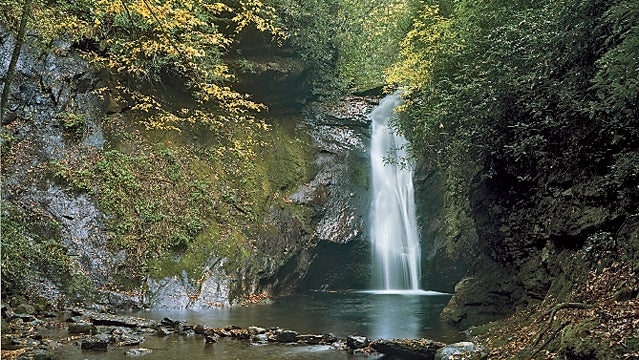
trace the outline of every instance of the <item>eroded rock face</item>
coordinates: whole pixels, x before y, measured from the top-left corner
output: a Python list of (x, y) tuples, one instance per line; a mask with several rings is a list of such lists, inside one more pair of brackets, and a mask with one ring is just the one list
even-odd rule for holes
[(267, 34), (248, 25), (239, 35), (236, 48), (230, 52), (239, 51), (242, 55), (241, 61), (231, 61), (231, 70), (236, 74), (238, 81), (235, 88), (241, 92), (250, 93), (254, 99), (267, 105), (270, 111), (284, 111), (288, 109), (299, 108), (305, 103), (311, 89), (308, 79), (309, 70), (308, 65), (293, 48), (275, 41)]
[(290, 197), (292, 201), (304, 204), (312, 204), (320, 207), (319, 214), (320, 218), (316, 231), (319, 240), (340, 243), (346, 243), (360, 236), (364, 230), (364, 219), (368, 212), (368, 157), (367, 153), (370, 134), (368, 114), (374, 105), (365, 98), (346, 98), (334, 104), (322, 104), (309, 107), (306, 118), (307, 131), (311, 136), (318, 153), (316, 160), (317, 174), (313, 180), (302, 187)]
[(369, 256), (365, 237), (367, 220), (369, 209), (369, 164), (368, 145), (370, 141), (370, 121), (368, 115), (379, 99), (359, 97), (348, 97), (332, 103), (315, 104), (307, 108), (304, 127), (310, 135), (317, 150), (316, 164), (317, 174), (310, 182), (301, 187), (290, 198), (293, 202), (312, 206), (316, 215), (315, 237), (319, 242), (313, 263), (306, 278), (305, 287), (315, 289), (321, 288), (367, 286)]
[[(637, 156), (632, 143), (618, 149), (593, 150), (590, 144), (576, 142), (570, 146), (578, 149), (573, 156), (591, 156), (590, 151), (610, 152), (608, 163), (577, 163), (569, 159), (560, 165), (543, 168), (533, 179), (521, 176), (523, 170), (514, 164), (495, 161), (490, 169), (480, 168), (470, 183), (467, 198), (476, 238), (468, 249), (477, 254), (477, 261), (460, 263), (472, 276), (461, 280), (455, 290), (455, 295), (442, 314), (443, 318), (464, 328), (507, 316), (519, 308), (544, 301), (567, 302), (573, 298), (575, 285), (584, 280), (582, 275), (595, 270), (597, 264), (613, 261), (637, 265), (636, 206), (639, 189), (636, 185), (636, 172), (628, 171), (636, 162)], [(447, 245), (454, 244), (458, 239), (449, 239)]]
[[(59, 226), (60, 242), (76, 260), (82, 273), (87, 275), (92, 285), (99, 288), (118, 282), (114, 277), (127, 261), (125, 254), (109, 247), (105, 224), (108, 220), (91, 194), (68, 190), (63, 181), (53, 180), (49, 167), (52, 163), (70, 161), (85, 156), (103, 154), (106, 142), (99, 120), (108, 114), (123, 119), (128, 115), (119, 113), (125, 106), (116, 103), (107, 92), (102, 98), (93, 91), (105, 84), (98, 73), (75, 53), (70, 43), (58, 42), (51, 53), (42, 50), (29, 41), (24, 44), (12, 90), (3, 133), (11, 134), (11, 158), (3, 162), (2, 198), (27, 210), (43, 215)], [(201, 266), (209, 270), (203, 278), (195, 279), (184, 273), (157, 279), (147, 279), (139, 290), (131, 292), (103, 291), (95, 295), (100, 304), (124, 308), (152, 307), (166, 309), (196, 309), (232, 305), (244, 295), (257, 292), (290, 293), (299, 286), (315, 256), (314, 249), (318, 241), (332, 244), (350, 243), (360, 238), (364, 230), (362, 218), (367, 209), (367, 181), (364, 157), (368, 125), (366, 115), (373, 105), (363, 98), (346, 99), (333, 106), (318, 105), (309, 109), (305, 123), (299, 127), (312, 135), (317, 149), (317, 176), (286, 200), (312, 208), (313, 218), (306, 223), (282, 208), (273, 205), (263, 220), (270, 233), (257, 235), (258, 246), (252, 264), (241, 265), (233, 275), (223, 268), (224, 260), (215, 257)], [(281, 64), (267, 62), (260, 76), (267, 78), (286, 73), (280, 84), (298, 82), (303, 70), (293, 55), (282, 53), (275, 60), (288, 59)], [(56, 279), (33, 279), (33, 290), (54, 302), (62, 301), (65, 296)], [(6, 72), (14, 40), (6, 31), (1, 30), (0, 75)], [(79, 125), (69, 128), (68, 119), (80, 119)], [(277, 103), (290, 94), (282, 94)], [(254, 54), (257, 65), (260, 54)]]
[[(79, 271), (87, 276), (90, 282), (83, 287), (93, 286), (99, 288), (117, 282), (118, 267), (127, 262), (124, 252), (113, 251), (108, 245), (109, 240), (105, 229), (106, 217), (90, 194), (68, 190), (63, 182), (53, 178), (50, 167), (57, 162), (72, 161), (88, 154), (97, 156), (104, 151), (106, 141), (99, 120), (107, 114), (117, 112), (122, 109), (107, 95), (103, 98), (96, 94), (95, 90), (105, 85), (99, 74), (73, 50), (71, 42), (56, 42), (52, 52), (46, 52), (34, 42), (38, 38), (32, 35), (23, 47), (12, 86), (7, 113), (3, 120), (2, 139), (3, 150), (6, 141), (10, 141), (10, 152), (3, 152), (2, 173), (2, 198), (29, 213), (39, 214), (56, 225), (60, 243), (79, 266)], [(215, 258), (211, 259), (210, 274), (202, 279), (191, 279), (186, 276), (177, 276), (147, 281), (146, 289), (127, 293), (108, 291), (97, 292), (94, 301), (121, 308), (138, 308), (146, 305), (166, 309), (187, 308), (198, 309), (216, 306), (227, 306), (231, 304), (232, 280), (221, 266), (225, 261)], [(32, 279), (28, 287), (34, 292), (54, 303), (61, 303), (68, 300), (57, 279), (40, 277)], [(14, 44), (13, 36), (0, 27), (0, 77), (5, 76)], [(272, 220), (282, 231), (282, 237), (298, 240), (301, 233), (281, 216), (273, 216)], [(237, 276), (242, 277), (239, 288), (250, 292), (258, 288), (259, 278), (241, 276), (247, 270), (239, 269)], [(282, 264), (264, 262), (264, 276), (273, 275)], [(302, 250), (291, 246), (291, 257)], [(78, 120), (78, 124), (70, 127), (69, 119)], [(46, 233), (46, 238), (52, 238), (53, 234)]]
[[(173, 276), (160, 279), (148, 279), (146, 284), (148, 290), (145, 305), (153, 309), (174, 310), (188, 309), (197, 310), (219, 307), (229, 306), (233, 304), (230, 294), (231, 290), (231, 279), (223, 275), (223, 271), (212, 269), (211, 274), (199, 283), (190, 278), (184, 270), (181, 276)], [(218, 276), (212, 275), (219, 272)]]
[[(54, 50), (50, 54), (34, 44), (34, 37), (29, 37), (22, 48), (10, 94), (8, 109), (3, 120), (3, 140), (6, 133), (12, 140), (11, 153), (4, 153), (2, 195), (3, 199), (19, 206), (27, 212), (43, 214), (59, 225), (61, 236), (60, 241), (78, 261), (80, 268), (97, 287), (102, 286), (109, 282), (114, 269), (124, 257), (107, 249), (104, 231), (104, 216), (90, 198), (70, 192), (47, 177), (49, 163), (77, 157), (80, 149), (102, 150), (105, 143), (101, 128), (96, 120), (102, 109), (102, 101), (93, 91), (99, 86), (100, 80), (96, 73), (72, 51), (70, 43), (60, 41), (53, 44)], [(32, 279), (31, 289), (54, 303), (63, 297), (56, 279)], [(15, 40), (4, 28), (0, 28), (0, 35), (4, 40), (0, 46), (0, 76), (4, 76), (8, 68), (9, 59)], [(76, 127), (70, 128), (63, 123), (68, 115), (83, 119)]]

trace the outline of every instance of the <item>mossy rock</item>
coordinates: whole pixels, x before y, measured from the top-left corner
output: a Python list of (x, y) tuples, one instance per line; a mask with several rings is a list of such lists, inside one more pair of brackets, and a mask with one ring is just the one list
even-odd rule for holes
[(567, 360), (591, 360), (595, 359), (604, 360), (612, 360), (617, 358), (613, 352), (604, 344), (600, 342), (595, 338), (590, 335), (594, 329), (598, 327), (598, 322), (591, 320), (568, 325), (564, 330), (561, 336), (559, 353), (563, 354)]
[(10, 331), (10, 327), (7, 321), (3, 318), (1, 318), (1, 326), (0, 331), (1, 329), (2, 333), (6, 333)]

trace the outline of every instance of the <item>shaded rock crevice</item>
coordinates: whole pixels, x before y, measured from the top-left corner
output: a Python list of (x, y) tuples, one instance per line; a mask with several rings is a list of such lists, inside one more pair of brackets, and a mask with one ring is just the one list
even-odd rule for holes
[(368, 148), (370, 141), (370, 120), (367, 116), (380, 99), (372, 97), (347, 97), (334, 101), (309, 105), (306, 109), (306, 118), (302, 128), (310, 134), (316, 151), (315, 165), (317, 170), (315, 177), (289, 197), (293, 202), (310, 206), (313, 210), (315, 227), (314, 237), (318, 243), (313, 253), (313, 261), (302, 287), (307, 289), (352, 288), (363, 288), (369, 286), (369, 277), (370, 251), (368, 247), (366, 224), (369, 210), (369, 167)]

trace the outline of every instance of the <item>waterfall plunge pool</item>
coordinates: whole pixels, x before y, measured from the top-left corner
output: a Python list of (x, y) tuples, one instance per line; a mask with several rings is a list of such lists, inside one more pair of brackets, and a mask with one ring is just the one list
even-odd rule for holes
[[(455, 328), (440, 321), (439, 314), (450, 299), (450, 294), (421, 290), (418, 285), (421, 273), (419, 239), (416, 221), (411, 166), (399, 166), (407, 157), (407, 140), (394, 133), (389, 122), (394, 115), (394, 109), (401, 101), (398, 94), (387, 96), (370, 115), (373, 124), (371, 149), (373, 198), (370, 218), (373, 254), (373, 269), (378, 290), (335, 292), (316, 292), (279, 298), (271, 304), (201, 310), (161, 310), (136, 312), (125, 314), (157, 320), (167, 317), (194, 325), (199, 324), (209, 327), (224, 327), (233, 325), (245, 328), (250, 326), (271, 327), (294, 330), (301, 334), (333, 334), (340, 338), (357, 335), (373, 339), (428, 338), (450, 344), (463, 339)], [(255, 346), (246, 341), (223, 339), (214, 345), (205, 345), (201, 337), (171, 336), (167, 337), (147, 336), (147, 341), (140, 346), (153, 350), (145, 359), (251, 359), (355, 359), (355, 355), (326, 346), (314, 346), (274, 344)], [(60, 359), (126, 359), (123, 348), (103, 353), (85, 352), (75, 346), (66, 346), (56, 353)], [(394, 162), (386, 163), (388, 153), (396, 156)]]
[(312, 292), (302, 295), (295, 295), (279, 298), (269, 305), (252, 305), (240, 307), (220, 308), (198, 311), (185, 310), (175, 311), (147, 311), (137, 312), (130, 315), (158, 320), (168, 317), (194, 324), (201, 324), (211, 327), (220, 327), (235, 325), (245, 328), (249, 326), (272, 327), (295, 330), (301, 333), (332, 333), (339, 337), (346, 337), (350, 335), (361, 335), (372, 339), (417, 338), (424, 337), (447, 342), (458, 340), (460, 336), (454, 328), (441, 323), (438, 315), (450, 299), (450, 295), (434, 292), (421, 292), (418, 296), (410, 292), (394, 293), (387, 293), (375, 291), (351, 291), (347, 292)]
[[(158, 320), (168, 317), (174, 320), (181, 320), (193, 325), (200, 324), (210, 327), (223, 327), (234, 325), (246, 328), (250, 326), (273, 327), (294, 330), (300, 333), (318, 334), (331, 333), (341, 338), (351, 335), (365, 336), (370, 339), (419, 338), (429, 338), (447, 343), (459, 342), (463, 337), (455, 328), (440, 321), (438, 315), (450, 299), (450, 295), (434, 292), (423, 292), (416, 294), (405, 292), (391, 294), (377, 291), (351, 291), (347, 292), (315, 292), (278, 298), (270, 304), (259, 304), (240, 307), (218, 308), (197, 311), (191, 310), (170, 311), (166, 310), (140, 311), (125, 314), (134, 316)], [(158, 337), (150, 334), (140, 346), (154, 351), (150, 354), (144, 355), (143, 359), (172, 359), (187, 358), (191, 360), (214, 359), (355, 359), (355, 355), (326, 346), (312, 346), (273, 344), (253, 346), (246, 341), (224, 339), (215, 344), (205, 345), (202, 336), (190, 337), (178, 336)], [(57, 351), (56, 358), (77, 360), (88, 359), (102, 360), (107, 359), (131, 359), (123, 354), (126, 348), (117, 348), (104, 352), (82, 351), (79, 346), (67, 345)]]

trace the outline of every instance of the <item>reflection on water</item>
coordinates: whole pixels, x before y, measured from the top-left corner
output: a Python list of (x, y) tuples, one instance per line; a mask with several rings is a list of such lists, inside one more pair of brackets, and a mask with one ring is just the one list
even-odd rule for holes
[(165, 317), (213, 327), (221, 327), (232, 325), (243, 327), (253, 326), (270, 327), (276, 326), (304, 333), (332, 333), (339, 337), (345, 337), (349, 335), (361, 335), (373, 339), (414, 338), (425, 337), (446, 342), (458, 340), (460, 336), (455, 329), (440, 322), (439, 314), (450, 298), (449, 295), (431, 292), (433, 296), (396, 294), (377, 294), (365, 292), (348, 292), (344, 293), (317, 292), (304, 295), (298, 295), (282, 298), (269, 305), (254, 305), (245, 307), (213, 309), (206, 311), (151, 311), (137, 312), (132, 315), (160, 320)]
[[(374, 339), (415, 338), (424, 337), (450, 343), (462, 340), (459, 333), (439, 321), (439, 314), (451, 296), (443, 294), (433, 295), (377, 294), (364, 292), (334, 293), (319, 292), (282, 298), (269, 305), (253, 305), (244, 307), (215, 309), (204, 311), (140, 311), (130, 315), (160, 320), (165, 317), (211, 327), (221, 327), (236, 325), (245, 328), (249, 326), (278, 327), (305, 333), (319, 334), (330, 333), (343, 338), (349, 335), (359, 335)], [(245, 341), (224, 339), (213, 345), (207, 345), (201, 336), (186, 337), (182, 336), (171, 336), (165, 337), (147, 336), (141, 347), (152, 349), (153, 353), (144, 356), (144, 360), (165, 359), (185, 359), (193, 360), (208, 359), (301, 359), (305, 360), (326, 359), (355, 359), (355, 355), (326, 346), (311, 346), (276, 344), (254, 346)], [(78, 346), (69, 345), (57, 351), (56, 358), (75, 360), (115, 360), (132, 358), (124, 355), (125, 348), (118, 348), (103, 352), (82, 351)]]

